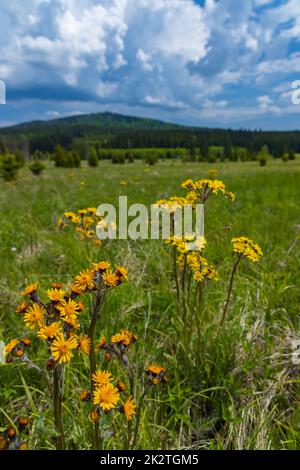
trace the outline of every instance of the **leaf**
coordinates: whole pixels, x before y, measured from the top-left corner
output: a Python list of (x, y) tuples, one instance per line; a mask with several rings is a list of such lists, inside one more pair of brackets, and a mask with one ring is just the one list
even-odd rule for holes
[(27, 384), (21, 372), (19, 371), (23, 386), (28, 400), (31, 408), (34, 413), (34, 414), (38, 415), (38, 411), (35, 405), (32, 395), (30, 391), (30, 389)]

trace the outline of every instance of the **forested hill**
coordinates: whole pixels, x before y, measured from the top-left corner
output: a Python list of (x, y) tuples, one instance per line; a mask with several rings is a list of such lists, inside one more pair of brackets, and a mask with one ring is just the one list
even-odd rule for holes
[(87, 132), (95, 132), (105, 129), (175, 129), (181, 127), (177, 125), (157, 120), (117, 114), (113, 113), (105, 112), (103, 113), (85, 114), (72, 116), (45, 121), (34, 121), (32, 122), (19, 124), (11, 127), (0, 129), (0, 133), (10, 134), (13, 133), (35, 133), (47, 131), (50, 132), (56, 129), (65, 128), (79, 128)]
[(271, 153), (279, 156), (285, 151), (293, 150), (300, 153), (300, 131), (285, 132), (267, 131), (259, 131), (202, 128), (182, 126), (151, 119), (127, 116), (107, 112), (93, 114), (73, 116), (49, 121), (36, 121), (17, 125), (12, 127), (0, 129), (0, 140), (9, 148), (18, 147), (26, 145), (31, 153), (37, 150), (52, 153), (58, 144), (68, 148), (76, 141), (96, 142), (100, 147), (107, 148), (199, 148), (205, 151), (209, 146), (238, 147), (246, 148), (250, 151), (257, 151), (264, 145), (268, 146)]

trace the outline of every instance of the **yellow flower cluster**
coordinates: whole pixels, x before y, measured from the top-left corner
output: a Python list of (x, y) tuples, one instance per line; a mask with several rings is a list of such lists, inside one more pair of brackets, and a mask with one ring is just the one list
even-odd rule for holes
[(9, 342), (5, 347), (4, 351), (6, 356), (7, 356), (6, 361), (8, 362), (12, 362), (14, 356), (17, 358), (22, 358), (24, 357), (26, 353), (25, 349), (30, 345), (31, 341), (27, 338), (23, 338), (21, 339), (14, 339)]
[(238, 256), (246, 258), (253, 262), (257, 262), (262, 258), (263, 254), (261, 247), (257, 244), (256, 244), (250, 239), (246, 237), (242, 236), (243, 237), (237, 237), (232, 239), (233, 249), (233, 253), (239, 254), (238, 255)]
[(208, 261), (198, 252), (194, 253), (187, 254), (187, 264), (192, 271), (194, 280), (198, 283), (204, 282), (206, 280), (212, 280), (216, 281), (219, 280), (219, 275), (216, 269), (208, 263)]
[(159, 365), (154, 364), (150, 364), (146, 369), (146, 373), (149, 377), (149, 384), (152, 385), (156, 385), (160, 383), (166, 383), (168, 380), (165, 374), (167, 370), (163, 367)]
[[(68, 289), (63, 289), (61, 284), (56, 283), (52, 284), (50, 289), (46, 290), (47, 301), (43, 302), (37, 292), (38, 287), (36, 283), (26, 287), (22, 295), (29, 298), (29, 302), (24, 300), (18, 305), (16, 312), (23, 315), (25, 326), (32, 330), (37, 332), (37, 337), (47, 342), (51, 356), (47, 364), (67, 363), (72, 359), (74, 349), (84, 354), (89, 354), (91, 346), (91, 339), (81, 331), (79, 316), (84, 309), (84, 304), (77, 298), (82, 294), (93, 292), (104, 292), (124, 282), (127, 278), (127, 270), (122, 266), (117, 266), (113, 271), (107, 261), (102, 261), (97, 263), (93, 263), (91, 267), (75, 277), (73, 285)], [(15, 339), (6, 345), (5, 351), (10, 356), (7, 358), (11, 361), (12, 356), (22, 358), (25, 354), (24, 348), (29, 345), (30, 341), (26, 339)]]
[(184, 237), (180, 237), (174, 236), (168, 238), (165, 242), (168, 245), (170, 245), (176, 248), (176, 249), (179, 254), (183, 254), (187, 253), (190, 249), (190, 243), (193, 243), (193, 250), (198, 250), (200, 251), (205, 248), (206, 244), (206, 240), (204, 236), (199, 236), (195, 240), (193, 236), (185, 235)]
[(118, 346), (123, 353), (127, 351), (131, 344), (135, 343), (138, 339), (137, 336), (127, 329), (123, 329), (118, 333), (117, 334), (112, 336), (111, 340), (111, 344), (112, 343)]
[[(112, 375), (109, 371), (98, 370), (92, 375), (92, 379), (95, 384), (95, 389), (93, 393), (93, 402), (96, 407), (89, 416), (95, 421), (99, 417), (102, 410), (106, 412), (116, 408), (118, 403), (121, 399), (121, 393), (127, 388), (122, 382), (118, 382), (116, 387), (114, 384), (114, 379)], [(128, 421), (132, 420), (135, 414), (136, 406), (135, 402), (132, 396), (129, 396), (122, 405), (118, 407), (118, 411), (124, 414)]]
[(181, 270), (184, 270), (185, 265), (191, 269), (193, 276), (194, 280), (198, 283), (207, 280), (219, 280), (219, 275), (215, 268), (209, 264), (207, 260), (201, 255), (201, 251), (206, 247), (206, 241), (205, 237), (198, 237), (193, 243), (193, 249), (194, 250), (190, 251), (189, 241), (189, 237), (182, 238), (173, 236), (168, 239), (165, 243), (170, 245), (176, 248), (177, 254), (177, 262)]
[(161, 199), (157, 201), (154, 205), (156, 207), (160, 207), (164, 208), (167, 212), (172, 213), (176, 212), (176, 210), (183, 207), (188, 204), (188, 202), (186, 198), (182, 197), (173, 196), (168, 199)]
[(97, 349), (102, 349), (111, 354), (115, 354), (120, 355), (127, 353), (127, 352), (131, 345), (135, 343), (139, 339), (136, 335), (129, 330), (125, 328), (120, 331), (114, 335), (113, 334), (110, 341), (108, 344), (105, 337), (101, 338), (97, 346)]
[(189, 191), (186, 198), (189, 200), (194, 202), (199, 201), (204, 203), (213, 195), (221, 193), (233, 201), (235, 198), (235, 194), (231, 192), (226, 191), (225, 185), (222, 181), (214, 179), (201, 179), (197, 180), (189, 179), (182, 183), (181, 187)]
[[(76, 226), (76, 230), (80, 236), (80, 240), (90, 240), (97, 246), (101, 246), (102, 242), (98, 237), (97, 239), (96, 230), (98, 225), (104, 228), (108, 225), (103, 218), (97, 214), (97, 209), (94, 207), (90, 207), (78, 210), (77, 212), (65, 212), (63, 217), (58, 221), (58, 226), (61, 228), (65, 226), (70, 222)], [(116, 229), (116, 227), (113, 228)]]
[(92, 264), (91, 268), (83, 271), (75, 277), (75, 281), (72, 289), (74, 293), (80, 294), (86, 292), (90, 292), (94, 290), (101, 289), (105, 290), (116, 287), (128, 279), (128, 272), (126, 268), (122, 266), (116, 266), (114, 271), (111, 268), (110, 263), (103, 261), (101, 262)]

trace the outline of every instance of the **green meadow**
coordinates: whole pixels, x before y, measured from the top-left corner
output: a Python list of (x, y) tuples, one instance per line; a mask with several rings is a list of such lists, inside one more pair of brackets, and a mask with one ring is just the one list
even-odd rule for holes
[[(299, 368), (295, 340), (299, 339), (300, 287), (300, 160), (298, 156), (295, 161), (271, 161), (263, 168), (257, 162), (193, 163), (176, 161), (160, 161), (152, 167), (139, 162), (121, 165), (101, 160), (97, 168), (60, 169), (47, 162), (45, 171), (39, 176), (33, 176), (26, 166), (21, 169), (16, 183), (1, 183), (0, 200), (0, 338), (2, 346), (0, 373), (0, 431), (13, 423), (17, 416), (26, 415), (29, 419), (29, 448), (34, 449), (54, 449), (56, 432), (46, 390), (39, 374), (22, 362), (5, 363), (3, 348), (11, 339), (26, 336), (32, 340), (27, 354), (42, 368), (48, 358), (46, 348), (33, 332), (24, 327), (22, 316), (14, 311), (22, 299), (20, 292), (30, 283), (38, 282), (42, 298), (52, 282), (60, 282), (68, 287), (77, 274), (95, 262), (106, 260), (129, 269), (129, 280), (107, 295), (96, 328), (96, 338), (109, 337), (123, 328), (129, 328), (139, 339), (131, 347), (129, 356), (137, 378), (135, 399), (138, 403), (145, 383), (145, 367), (151, 363), (163, 365), (169, 381), (153, 387), (145, 397), (134, 447), (142, 449), (298, 449), (300, 442)], [(206, 258), (219, 271), (220, 280), (206, 283), (202, 296), (200, 319), (198, 323), (190, 316), (189, 343), (181, 344), (182, 316), (177, 307), (171, 252), (162, 240), (110, 240), (100, 248), (80, 239), (72, 227), (58, 228), (57, 223), (64, 212), (109, 203), (117, 206), (119, 195), (128, 196), (128, 204), (141, 203), (149, 206), (158, 199), (184, 194), (179, 185), (188, 178), (207, 178), (210, 169), (217, 169), (217, 175), (236, 196), (234, 203), (218, 195), (208, 201), (205, 214)], [(90, 449), (91, 424), (88, 416), (91, 405), (80, 400), (81, 391), (89, 387), (89, 364), (86, 356), (78, 355), (65, 368), (62, 411), (67, 449)], [(226, 319), (220, 331), (219, 327), (233, 263), (231, 238), (244, 235), (261, 245), (264, 255), (259, 264), (244, 260), (238, 266)], [(100, 423), (101, 447), (105, 449), (123, 449), (128, 447), (128, 425), (121, 415), (112, 421), (105, 415)], [(121, 369), (97, 351), (98, 367), (122, 375)], [(87, 295), (81, 321), (88, 323), (90, 307)]]

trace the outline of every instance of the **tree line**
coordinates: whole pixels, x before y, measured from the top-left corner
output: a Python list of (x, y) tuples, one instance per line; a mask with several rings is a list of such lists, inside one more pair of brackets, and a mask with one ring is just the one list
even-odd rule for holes
[(180, 148), (193, 150), (197, 148), (205, 159), (209, 156), (209, 147), (223, 147), (227, 158), (234, 159), (236, 155), (230, 151), (234, 148), (245, 148), (250, 152), (257, 152), (266, 144), (270, 152), (275, 158), (279, 158), (287, 151), (300, 152), (300, 131), (283, 132), (236, 130), (179, 127), (171, 128), (138, 129), (130, 128), (102, 129), (94, 125), (40, 124), (23, 126), (1, 130), (0, 137), (1, 143), (13, 153), (17, 149), (22, 151), (25, 157), (37, 151), (53, 153), (58, 145), (68, 149), (91, 142), (95, 148), (112, 149), (145, 149), (149, 148), (168, 149)]

